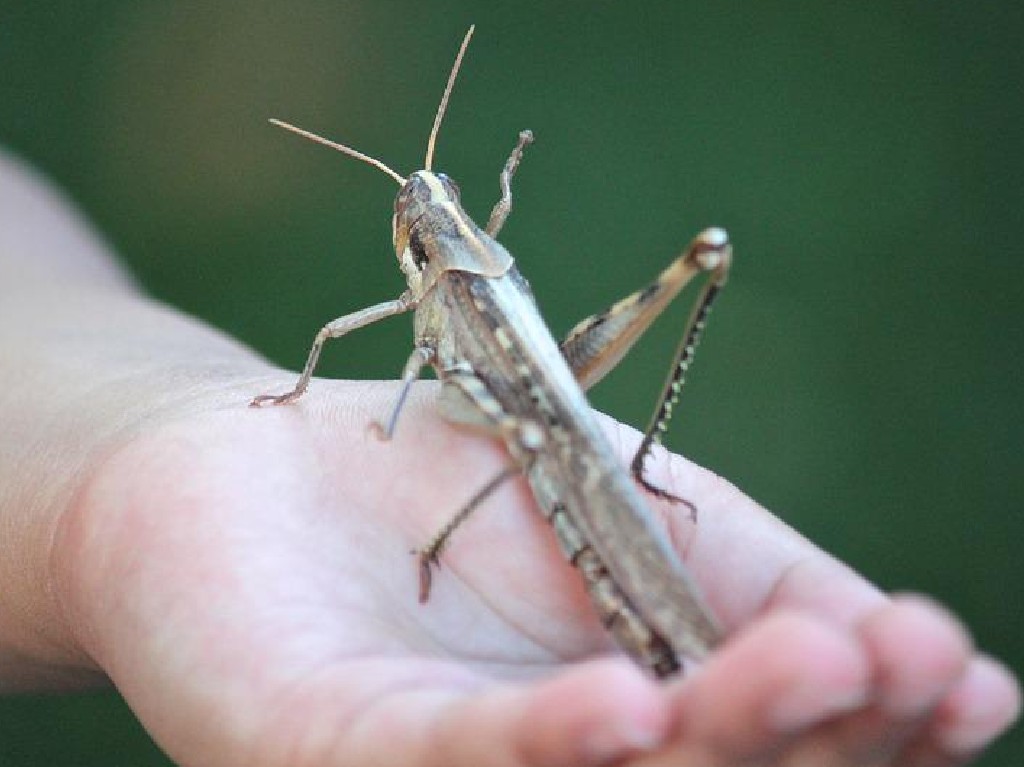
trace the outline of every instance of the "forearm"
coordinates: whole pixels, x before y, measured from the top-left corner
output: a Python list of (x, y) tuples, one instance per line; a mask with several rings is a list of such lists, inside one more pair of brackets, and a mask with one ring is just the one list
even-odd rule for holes
[(144, 297), (90, 229), (62, 199), (13, 160), (0, 154), (0, 381), (0, 597), (0, 689), (59, 684), (98, 675), (79, 651), (63, 618), (58, 594), (53, 590), (49, 560), (51, 544), (60, 519), (95, 466), (140, 428), (185, 410), (245, 400), (238, 383), (266, 372), (267, 366), (241, 345), (209, 328)]

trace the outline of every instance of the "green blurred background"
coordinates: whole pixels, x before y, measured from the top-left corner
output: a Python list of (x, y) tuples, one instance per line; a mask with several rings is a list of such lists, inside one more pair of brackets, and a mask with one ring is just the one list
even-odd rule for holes
[[(478, 25), (440, 140), (436, 164), (460, 182), (468, 211), (483, 220), (497, 196), (497, 174), (521, 127), (537, 135), (516, 181), (516, 207), (502, 237), (531, 281), (555, 335), (651, 278), (701, 227), (727, 226), (737, 247), (735, 274), (715, 313), (672, 436), (672, 446), (727, 477), (886, 589), (932, 593), (966, 618), (980, 644), (1024, 672), (1022, 418), (1024, 174), (1024, 13), (1016, 3), (557, 2), (225, 2), (197, 5), (123, 2), (0, 3), (0, 140), (66, 187), (153, 294), (237, 336), (284, 366), (299, 367), (312, 334), (328, 318), (395, 296), (404, 287), (388, 245), (393, 183), (374, 170), (267, 126), (266, 117), (280, 116), (380, 157), (404, 174), (419, 167), (431, 120), (459, 39), (470, 21)], [(0, 699), (0, 765), (168, 765), (114, 693), (76, 697)], [(635, 425), (644, 425), (686, 313), (682, 301), (592, 398), (596, 405)], [(328, 349), (320, 373), (336, 377), (395, 377), (412, 337), (409, 322), (400, 318), (363, 331)], [(981, 761), (987, 765), (1024, 764), (1020, 727)]]

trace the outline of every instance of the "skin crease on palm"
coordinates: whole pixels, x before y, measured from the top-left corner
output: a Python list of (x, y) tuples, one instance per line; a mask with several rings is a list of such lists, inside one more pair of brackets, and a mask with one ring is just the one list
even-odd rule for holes
[[(888, 598), (717, 477), (665, 452), (650, 464), (652, 479), (700, 506), (699, 523), (671, 505), (652, 502), (728, 630), (728, 640), (706, 664), (667, 684), (655, 683), (615, 652), (522, 481), (504, 485), (451, 540), (427, 606), (416, 602), (416, 565), (411, 555), (506, 459), (496, 443), (445, 424), (432, 410), (435, 384), (418, 384), (391, 443), (379, 441), (368, 425), (387, 411), (398, 388), (391, 382), (316, 382), (298, 404), (255, 411), (245, 406), (254, 393), (282, 390), (294, 381), (218, 331), (142, 297), (68, 205), (10, 158), (0, 158), (0, 358), (6, 384), (0, 395), (0, 523), (4, 530), (0, 586), (0, 689), (69, 689), (111, 680), (161, 746), (182, 765), (718, 765), (949, 765), (965, 763), (1011, 723), (1020, 707), (1017, 683), (1003, 666), (976, 650), (957, 619), (923, 597)], [(603, 419), (625, 462), (638, 440), (636, 431)]]

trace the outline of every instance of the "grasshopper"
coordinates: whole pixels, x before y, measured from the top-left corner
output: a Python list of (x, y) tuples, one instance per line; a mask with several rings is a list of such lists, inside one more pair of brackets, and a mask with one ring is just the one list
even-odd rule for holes
[[(665, 677), (679, 670), (682, 657), (700, 660), (715, 646), (722, 634), (697, 587), (649, 509), (638, 485), (656, 496), (686, 503), (644, 479), (644, 462), (665, 431), (713, 300), (726, 279), (733, 251), (724, 230), (707, 228), (648, 286), (578, 324), (561, 344), (556, 343), (541, 317), (528, 284), (497, 237), (512, 207), (511, 180), (533, 135), (524, 130), (500, 174), (501, 196), (481, 230), (462, 209), (458, 186), (444, 174), (432, 170), (434, 149), (441, 121), (472, 32), (471, 26), (461, 43), (429, 136), (424, 167), (405, 178), (377, 159), (275, 119), (273, 123), (380, 168), (399, 184), (392, 223), (394, 251), (409, 287), (398, 297), (340, 317), (324, 326), (317, 334), (295, 388), (281, 395), (257, 395), (251, 405), (292, 403), (307, 390), (324, 342), (393, 315), (414, 311), (415, 345), (403, 370), (399, 393), (387, 419), (378, 427), (384, 438), (391, 438), (410, 388), (425, 365), (433, 365), (441, 384), (438, 407), (449, 422), (481, 429), (504, 442), (511, 463), (480, 490), (425, 547), (419, 550), (421, 603), (428, 598), (432, 572), (450, 535), (498, 486), (515, 475), (525, 475), (567, 558), (581, 573), (596, 610), (620, 647), (653, 675)], [(627, 474), (603, 433), (582, 392), (609, 372), (684, 285), (701, 273), (708, 277), (688, 322), (651, 420)]]

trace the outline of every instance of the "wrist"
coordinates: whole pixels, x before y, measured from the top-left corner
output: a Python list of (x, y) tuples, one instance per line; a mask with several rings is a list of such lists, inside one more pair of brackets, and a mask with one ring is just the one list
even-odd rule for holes
[[(271, 368), (240, 345), (204, 325), (136, 295), (82, 290), (54, 298), (55, 306), (22, 306), (26, 314), (35, 313), (39, 321), (20, 322), (29, 329), (3, 339), (11, 374), (0, 394), (0, 419), (6, 426), (0, 440), (0, 526), (3, 530), (0, 569), (0, 690), (83, 686), (104, 678), (83, 642), (82, 613), (70, 614), (67, 605), (77, 603), (72, 592), (92, 563), (68, 555), (70, 550), (57, 544), (66, 521), (78, 514), (84, 492), (103, 472), (109, 459), (141, 436), (181, 417), (232, 407), (244, 407)], [(70, 316), (86, 318), (70, 340), (65, 331)], [(80, 550), (92, 556), (103, 556), (102, 545)], [(16, 300), (3, 307), (16, 314)]]

